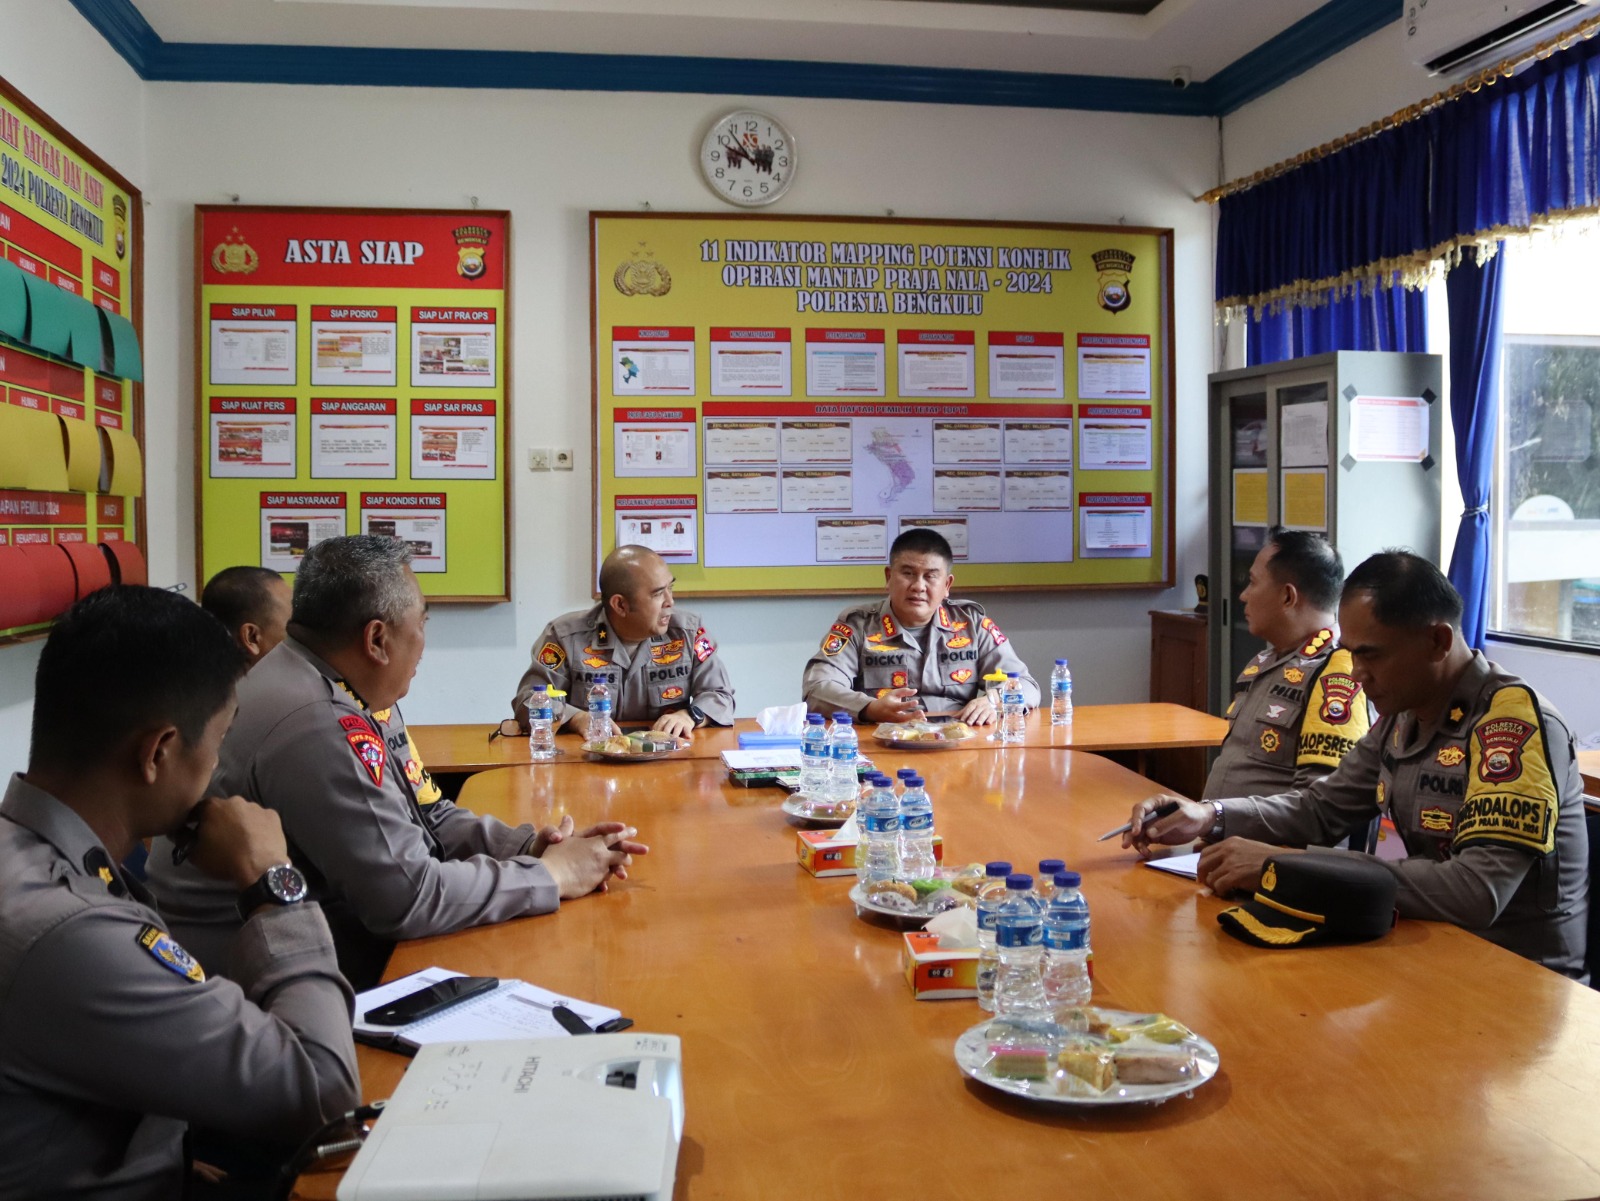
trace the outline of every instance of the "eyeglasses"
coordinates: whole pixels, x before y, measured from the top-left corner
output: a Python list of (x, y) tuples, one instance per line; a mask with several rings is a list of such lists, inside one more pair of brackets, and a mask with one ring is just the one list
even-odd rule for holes
[(497, 737), (505, 737), (510, 738), (522, 736), (525, 732), (519, 723), (515, 718), (508, 718), (501, 721), (496, 728), (492, 729), (488, 735), (488, 741), (492, 743)]

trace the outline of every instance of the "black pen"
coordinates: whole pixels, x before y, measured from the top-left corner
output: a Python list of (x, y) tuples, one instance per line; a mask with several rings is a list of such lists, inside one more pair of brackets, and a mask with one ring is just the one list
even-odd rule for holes
[(551, 1012), (557, 1022), (569, 1033), (574, 1035), (589, 1034), (595, 1033), (595, 1029), (589, 1025), (585, 1019), (564, 1004), (556, 1004), (551, 1008)]
[[(1170, 801), (1157, 806), (1145, 819), (1146, 823), (1164, 818), (1178, 811), (1181, 802), (1175, 801)], [(1132, 829), (1132, 820), (1100, 836), (1096, 841), (1104, 841), (1121, 834), (1126, 833)]]

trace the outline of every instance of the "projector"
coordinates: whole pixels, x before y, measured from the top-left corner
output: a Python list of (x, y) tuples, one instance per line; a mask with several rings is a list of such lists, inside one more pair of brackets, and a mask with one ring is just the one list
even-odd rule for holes
[(338, 1201), (671, 1201), (683, 1124), (680, 1041), (676, 1036), (631, 1032), (562, 1038), (441, 1043), (422, 1047), (338, 1187)]

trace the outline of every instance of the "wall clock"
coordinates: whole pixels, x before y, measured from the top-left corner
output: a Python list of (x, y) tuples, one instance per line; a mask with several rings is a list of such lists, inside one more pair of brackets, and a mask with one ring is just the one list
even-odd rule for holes
[(699, 163), (705, 179), (714, 192), (725, 201), (743, 207), (754, 207), (773, 203), (787, 190), (794, 176), (796, 155), (794, 139), (782, 124), (767, 114), (752, 110), (736, 110), (720, 118), (706, 134), (700, 150)]

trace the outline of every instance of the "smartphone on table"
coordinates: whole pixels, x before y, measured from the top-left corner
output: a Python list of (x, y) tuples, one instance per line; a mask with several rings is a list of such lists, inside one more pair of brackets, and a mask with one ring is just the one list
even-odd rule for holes
[(364, 1014), (364, 1020), (373, 1025), (404, 1026), (434, 1015), (455, 1005), (496, 988), (499, 982), (497, 977), (462, 976), (449, 978), (398, 998)]

